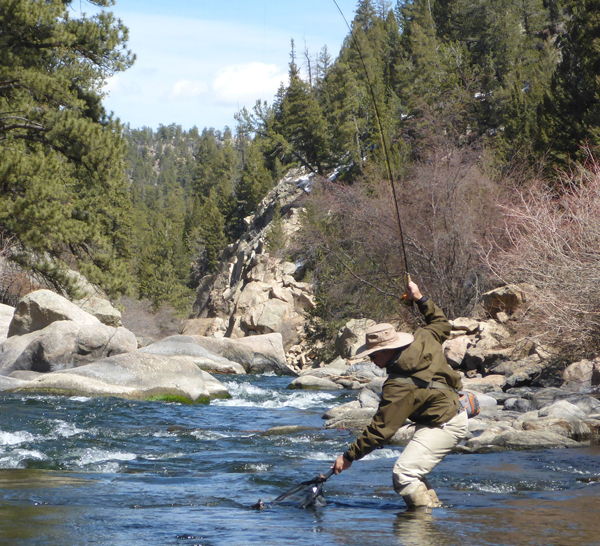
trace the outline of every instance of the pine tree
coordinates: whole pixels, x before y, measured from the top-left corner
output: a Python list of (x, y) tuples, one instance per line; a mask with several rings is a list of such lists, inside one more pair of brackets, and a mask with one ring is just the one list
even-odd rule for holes
[(292, 41), (292, 59), (289, 66), (289, 85), (285, 91), (285, 95), (279, 107), (278, 120), (281, 129), (280, 133), (291, 147), (296, 150), (309, 166), (314, 166), (319, 173), (323, 173), (329, 157), (329, 147), (327, 125), (320, 105), (308, 84), (301, 79), (299, 70), (295, 62)]
[(366, 121), (362, 115), (365, 97), (365, 90), (357, 81), (355, 74), (346, 63), (338, 61), (329, 72), (323, 83), (320, 95), (323, 109), (329, 129), (330, 145), (333, 162), (351, 164), (361, 171), (363, 158), (366, 152), (363, 143), (363, 138), (366, 131)]
[(594, 148), (600, 146), (600, 77), (600, 51), (598, 44), (600, 33), (600, 0), (585, 0), (573, 4), (573, 17), (569, 23), (562, 52), (562, 59), (552, 80), (551, 89), (546, 95), (540, 108), (539, 118), (540, 128), (540, 150), (550, 150), (553, 161), (561, 163), (567, 161), (569, 157), (581, 158), (580, 146), (587, 144)]
[(366, 0), (359, 3), (357, 13), (352, 23), (352, 33), (346, 37), (337, 62), (349, 70), (355, 80), (356, 93), (353, 98), (359, 100), (358, 107), (354, 113), (355, 133), (358, 138), (358, 146), (361, 150), (361, 161), (368, 151), (382, 155), (379, 122), (384, 126), (384, 139), (389, 140), (389, 123), (392, 122), (388, 105), (390, 76), (394, 69), (389, 64), (391, 57), (387, 48), (390, 36), (384, 20), (378, 16), (372, 2)]
[(196, 283), (202, 276), (215, 271), (219, 263), (219, 258), (221, 253), (224, 249), (228, 242), (225, 233), (225, 219), (219, 208), (218, 198), (214, 189), (200, 208), (198, 212), (200, 219), (200, 224), (189, 234), (189, 246), (193, 256), (195, 273), (194, 275)]
[[(103, 83), (106, 78), (129, 67), (135, 57), (123, 48), (127, 38), (127, 29), (109, 13), (103, 10), (96, 16), (72, 18), (71, 2), (67, 0), (14, 0), (0, 2), (0, 230), (15, 241), (12, 258), (34, 271), (50, 278), (57, 288), (66, 287), (64, 273), (67, 263), (74, 261), (82, 273), (111, 292), (126, 291), (129, 281), (127, 267), (130, 228), (128, 208), (130, 203), (124, 167), (125, 147), (120, 124), (107, 116), (101, 104)], [(103, 8), (111, 4), (110, 0), (90, 0), (93, 5)]]
[(377, 14), (375, 8), (370, 0), (359, 0), (354, 18), (353, 25), (356, 29), (360, 29), (366, 33), (371, 29), (376, 20)]
[(258, 205), (273, 185), (273, 180), (264, 163), (263, 157), (257, 141), (248, 147), (245, 163), (242, 172), (241, 179), (236, 191), (236, 196), (238, 203), (239, 211), (238, 216), (241, 224), (241, 220), (256, 210)]
[(315, 85), (315, 89), (318, 93), (322, 86), (324, 80), (330, 71), (333, 63), (332, 58), (326, 45), (321, 49), (321, 50), (317, 58), (316, 70)]

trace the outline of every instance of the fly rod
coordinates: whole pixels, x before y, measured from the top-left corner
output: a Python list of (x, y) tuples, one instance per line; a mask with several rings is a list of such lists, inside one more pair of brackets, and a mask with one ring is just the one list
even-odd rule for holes
[(382, 148), (384, 153), (387, 175), (391, 191), (394, 204), (400, 244), (400, 249), (403, 256), (407, 283), (411, 281), (403, 232), (398, 203), (389, 156), (388, 149), (385, 140), (376, 98), (359, 42), (353, 30), (336, 0), (333, 1), (349, 30), (358, 53), (365, 75), (368, 87), (372, 100), (379, 134)]

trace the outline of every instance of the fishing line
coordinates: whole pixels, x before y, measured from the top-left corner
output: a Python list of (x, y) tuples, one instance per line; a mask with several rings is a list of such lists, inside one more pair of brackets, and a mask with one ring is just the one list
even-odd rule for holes
[(388, 180), (390, 185), (395, 208), (396, 218), (400, 242), (400, 249), (404, 259), (405, 270), (408, 282), (411, 280), (410, 276), (406, 250), (398, 203), (388, 151), (384, 136), (378, 107), (374, 91), (359, 43), (353, 30), (336, 0), (333, 1), (342, 17), (352, 37), (353, 42), (356, 47), (365, 75), (370, 94), (372, 99), (381, 143), (384, 154)]

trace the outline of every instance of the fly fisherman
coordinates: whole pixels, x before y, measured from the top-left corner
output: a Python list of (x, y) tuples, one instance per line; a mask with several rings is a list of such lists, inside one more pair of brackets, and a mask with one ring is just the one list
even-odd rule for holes
[(408, 508), (441, 506), (436, 494), (425, 477), (458, 443), (468, 433), (467, 412), (462, 410), (457, 391), (462, 386), (459, 374), (449, 366), (440, 346), (450, 333), (451, 326), (441, 310), (430, 300), (422, 295), (417, 285), (409, 279), (406, 297), (416, 303), (426, 322), (426, 326), (417, 329), (414, 335), (396, 331), (391, 324), (378, 324), (366, 330), (366, 344), (359, 349), (356, 356), (368, 356), (378, 367), (387, 369), (388, 378), (385, 382), (379, 407), (371, 422), (347, 451), (338, 457), (332, 467), (335, 474), (350, 468), (353, 461), (358, 460), (387, 443), (408, 418), (415, 423), (414, 435), (393, 467), (393, 483), (395, 491), (403, 496)]

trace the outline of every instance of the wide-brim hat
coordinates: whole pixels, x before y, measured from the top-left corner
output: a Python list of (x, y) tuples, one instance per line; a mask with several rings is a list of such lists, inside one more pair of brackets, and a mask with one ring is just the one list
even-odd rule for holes
[(356, 353), (356, 357), (364, 357), (381, 350), (402, 348), (410, 344), (414, 340), (414, 336), (410, 334), (402, 332), (397, 332), (391, 324), (383, 323), (371, 327), (366, 330), (365, 337), (365, 344), (358, 349)]

